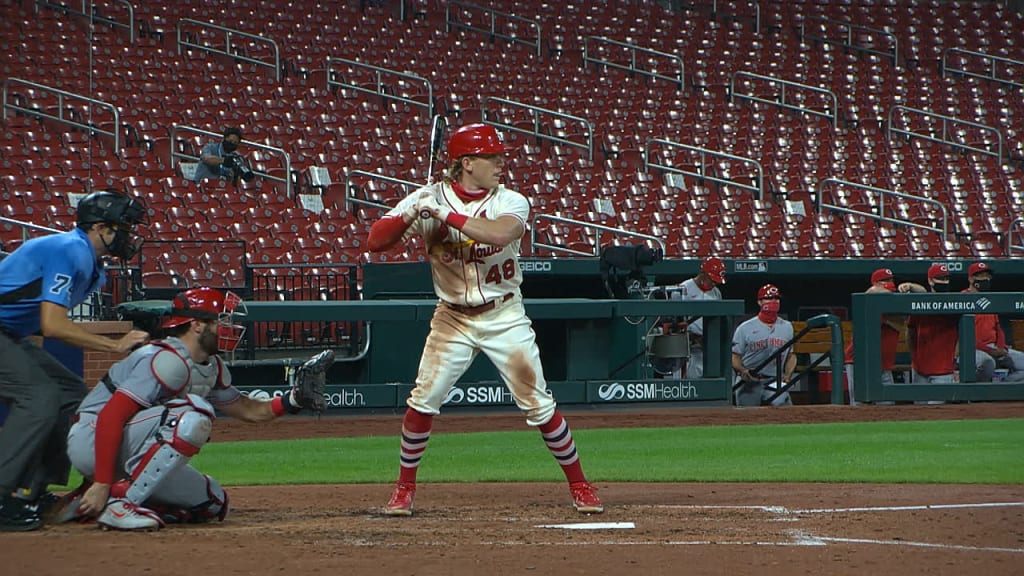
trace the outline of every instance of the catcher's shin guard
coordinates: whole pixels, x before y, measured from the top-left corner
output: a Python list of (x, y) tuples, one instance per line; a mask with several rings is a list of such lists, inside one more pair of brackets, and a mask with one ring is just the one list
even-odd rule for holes
[(171, 436), (170, 441), (161, 435), (145, 454), (133, 472), (131, 485), (126, 494), (126, 499), (134, 504), (141, 505), (150, 497), (162, 481), (176, 470), (186, 465), (209, 439), (212, 426), (211, 419), (202, 413), (190, 411), (182, 414), (170, 427)]

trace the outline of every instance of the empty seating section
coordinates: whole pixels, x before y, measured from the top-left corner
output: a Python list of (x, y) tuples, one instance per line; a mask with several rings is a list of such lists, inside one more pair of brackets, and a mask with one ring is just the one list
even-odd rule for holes
[[(289, 3), (246, 0), (228, 4), (136, 3), (137, 41), (98, 25), (91, 40), (84, 20), (47, 9), (35, 14), (30, 3), (7, 2), (0, 9), (0, 41), (11, 56), (2, 63), (4, 75), (92, 96), (118, 106), (126, 144), (119, 156), (108, 139), (14, 115), (0, 129), (2, 215), (62, 228), (74, 222), (68, 195), (86, 183), (130, 189), (149, 203), (154, 236), (163, 240), (244, 242), (252, 263), (282, 265), (424, 258), (420, 244), (374, 256), (365, 251), (365, 236), (377, 210), (338, 204), (339, 185), (323, 188), (325, 213), (307, 212), (278, 185), (258, 180), (238, 190), (220, 181), (192, 184), (171, 168), (171, 149), (195, 152), (200, 140), (171, 142), (171, 126), (181, 124), (217, 131), (227, 125), (240, 125), (248, 139), (288, 150), (295, 175), (314, 165), (327, 167), (335, 184), (355, 169), (419, 181), (426, 178), (430, 120), (421, 108), (349, 90), (327, 89), (325, 65), (332, 56), (429, 78), (439, 110), (457, 124), (480, 120), (483, 97), (495, 96), (587, 118), (594, 126), (595, 154), (510, 132), (507, 183), (530, 197), (535, 211), (663, 237), (670, 256), (859, 257), (1004, 256), (999, 234), (1024, 207), (1024, 101), (1019, 90), (982, 79), (940, 76), (939, 63), (951, 47), (1024, 60), (1024, 18), (999, 2), (883, 1), (814, 2), (807, 0), (761, 1), (762, 33), (756, 34), (749, 20), (722, 15), (752, 16), (749, 2), (719, 2), (719, 19), (701, 10), (670, 12), (654, 1), (574, 3), (495, 0), (489, 7), (542, 23), (542, 52), (471, 31), (445, 31), (446, 2), (421, 0), (407, 4), (411, 17), (401, 22), (396, 7), (360, 9), (358, 2)], [(955, 234), (945, 238), (934, 232), (851, 215), (815, 213), (815, 191), (825, 178), (837, 178), (934, 199), (947, 206)], [(654, 137), (756, 159), (764, 169), (765, 198), (758, 201), (748, 192), (691, 178), (671, 179), (644, 170), (643, 150)], [(893, 105), (923, 109), (999, 128), (1010, 160), (960, 153), (921, 139), (886, 139), (886, 120)], [(281, 50), (283, 78), (278, 84), (265, 69), (198, 51), (177, 55), (174, 28), (183, 17), (230, 26), (275, 39)], [(772, 76), (830, 90), (838, 96), (838, 123), (756, 102), (730, 101), (727, 88), (737, 70)], [(600, 36), (682, 56), (687, 71), (684, 88), (616, 69), (581, 65), (583, 37)], [(145, 275), (167, 287), (237, 275), (239, 257), (204, 244), (147, 252)], [(799, 25), (824, 18), (886, 30), (899, 38), (900, 66), (883, 57), (801, 39)], [(942, 220), (934, 205), (887, 198), (883, 214), (929, 226)], [(584, 250), (593, 232), (553, 221), (539, 224), (543, 242)], [(842, 206), (878, 213), (878, 197), (842, 190), (832, 200)], [(719, 162), (706, 173), (748, 178), (751, 167), (737, 162)], [(394, 187), (366, 185), (367, 198), (391, 203), (402, 192)], [(413, 82), (392, 82), (390, 93), (424, 99), (424, 88)], [(281, 171), (273, 159), (246, 149), (257, 170)], [(461, 20), (487, 27), (485, 13), (454, 9)], [(670, 150), (658, 162), (692, 166), (694, 159)], [(67, 103), (66, 117), (95, 121), (86, 107)], [(550, 126), (552, 135), (577, 138), (582, 131), (569, 124)], [(347, 81), (373, 86), (374, 76), (342, 69)], [(267, 48), (242, 42), (238, 49), (250, 58), (267, 56)], [(21, 235), (0, 227), (0, 240), (8, 247)], [(914, 129), (942, 130), (936, 123), (914, 117)], [(504, 31), (529, 38), (531, 31), (520, 24)], [(506, 118), (526, 127), (530, 121), (505, 109)], [(816, 95), (794, 100), (820, 110)], [(58, 102), (41, 100), (39, 105), (55, 114)], [(966, 134), (976, 145), (989, 135)]]

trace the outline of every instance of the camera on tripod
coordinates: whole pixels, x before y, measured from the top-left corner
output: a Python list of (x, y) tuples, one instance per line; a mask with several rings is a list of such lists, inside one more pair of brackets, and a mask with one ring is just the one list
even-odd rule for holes
[(662, 248), (651, 248), (645, 245), (626, 245), (624, 246), (607, 246), (602, 249), (600, 259), (600, 266), (602, 279), (609, 294), (613, 298), (620, 298), (641, 295), (644, 277), (643, 272), (644, 268), (661, 261), (664, 257)]

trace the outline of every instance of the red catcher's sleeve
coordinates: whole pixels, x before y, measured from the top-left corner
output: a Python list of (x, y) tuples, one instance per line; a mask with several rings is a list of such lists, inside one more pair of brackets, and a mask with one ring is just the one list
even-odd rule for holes
[(385, 251), (399, 241), (404, 233), (412, 223), (406, 224), (401, 215), (396, 216), (390, 216), (382, 218), (373, 224), (370, 229), (367, 241), (368, 249), (373, 252)]
[(111, 398), (97, 416), (95, 438), (95, 468), (94, 481), (106, 484), (112, 484), (115, 480), (115, 469), (118, 452), (121, 446), (124, 428), (126, 424), (142, 407), (125, 394), (115, 392)]

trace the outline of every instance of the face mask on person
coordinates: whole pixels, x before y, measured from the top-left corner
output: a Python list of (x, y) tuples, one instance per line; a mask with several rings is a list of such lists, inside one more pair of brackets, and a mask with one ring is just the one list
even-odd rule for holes
[(990, 290), (992, 281), (989, 277), (984, 279), (977, 279), (972, 282), (972, 286), (977, 290), (982, 292)]
[(950, 291), (951, 287), (949, 282), (942, 283), (936, 282), (933, 285), (933, 291), (937, 293), (945, 293)]
[(897, 291), (897, 287), (895, 283), (890, 281), (883, 284), (883, 288), (891, 292), (895, 292)]
[(238, 143), (233, 142), (226, 140), (222, 142), (222, 147), (225, 152), (230, 153), (236, 151), (238, 147)]
[(776, 321), (782, 303), (778, 300), (766, 300), (761, 304), (759, 316), (761, 320), (767, 323), (772, 323)]

